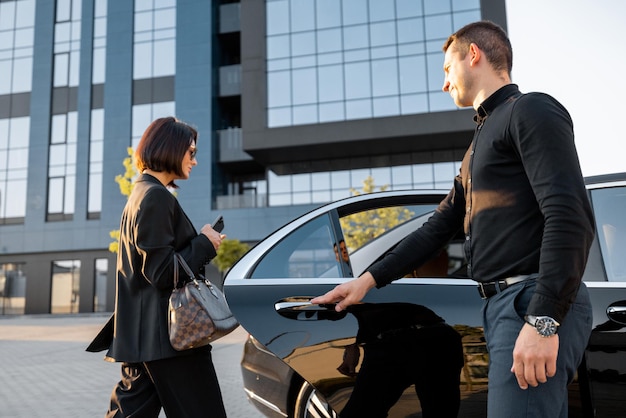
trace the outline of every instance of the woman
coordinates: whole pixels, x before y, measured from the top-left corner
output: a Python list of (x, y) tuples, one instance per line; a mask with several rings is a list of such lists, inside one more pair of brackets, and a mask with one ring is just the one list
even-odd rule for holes
[(162, 407), (168, 417), (226, 417), (225, 411), (218, 381), (212, 361), (210, 345), (178, 352), (170, 345), (168, 334), (168, 300), (173, 288), (173, 257), (175, 252), (180, 253), (195, 273), (203, 272), (204, 265), (212, 259), (225, 236), (213, 230), (209, 224), (203, 226), (199, 235), (173, 194), (167, 188), (178, 188), (174, 181), (187, 179), (195, 165), (197, 130), (171, 116), (153, 121), (145, 131), (135, 152), (136, 166), (140, 174), (122, 214), (116, 277), (116, 300), (114, 326), (115, 331), (107, 356), (108, 360), (121, 362), (122, 379), (113, 390), (109, 410), (106, 417), (158, 417)]

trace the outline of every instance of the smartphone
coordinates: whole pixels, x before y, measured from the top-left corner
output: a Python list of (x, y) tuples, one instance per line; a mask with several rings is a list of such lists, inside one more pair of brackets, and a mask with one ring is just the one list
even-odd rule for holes
[(224, 223), (223, 216), (221, 215), (219, 215), (217, 219), (211, 224), (213, 229), (218, 232), (221, 233), (224, 228)]

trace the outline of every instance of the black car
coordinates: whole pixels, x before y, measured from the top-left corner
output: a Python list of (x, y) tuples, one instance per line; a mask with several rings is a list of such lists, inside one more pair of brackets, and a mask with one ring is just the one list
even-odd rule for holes
[[(440, 416), (445, 416), (447, 407), (459, 410), (458, 417), (484, 417), (486, 412), (488, 357), (481, 322), (481, 301), (474, 282), (466, 277), (461, 234), (419, 269), (381, 289), (370, 291), (362, 302), (340, 313), (335, 312), (333, 305), (312, 305), (310, 300), (359, 275), (409, 233), (426, 221), (446, 191), (389, 191), (355, 196), (326, 205), (301, 216), (270, 235), (247, 253), (229, 272), (225, 281), (225, 292), (232, 310), (250, 336), (245, 346), (242, 362), (244, 387), (251, 402), (268, 417), (336, 417), (347, 405), (365, 408), (384, 408), (389, 417), (421, 417), (423, 412), (436, 407)], [(589, 289), (593, 304), (594, 328), (583, 360), (575, 380), (570, 386), (570, 417), (624, 417), (626, 411), (626, 173), (586, 178), (595, 215), (597, 231), (583, 279)], [(362, 361), (367, 352), (367, 365)]]

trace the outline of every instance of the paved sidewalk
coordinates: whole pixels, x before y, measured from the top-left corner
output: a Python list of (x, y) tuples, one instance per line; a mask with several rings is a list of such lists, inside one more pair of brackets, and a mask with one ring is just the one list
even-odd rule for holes
[[(87, 353), (84, 348), (106, 321), (109, 315), (90, 314), (86, 315), (30, 315), (15, 317), (0, 317), (0, 418), (64, 418), (73, 417), (80, 418), (103, 417), (108, 405), (109, 394), (119, 379), (119, 364), (103, 361), (103, 353)], [(213, 359), (220, 382), (227, 412), (229, 418), (255, 418), (263, 416), (248, 401), (243, 390), (240, 369), (241, 351), (247, 334), (241, 327), (213, 344)]]

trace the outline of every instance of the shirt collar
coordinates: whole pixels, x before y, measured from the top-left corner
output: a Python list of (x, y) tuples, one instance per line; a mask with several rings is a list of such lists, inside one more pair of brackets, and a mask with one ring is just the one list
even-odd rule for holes
[(480, 125), (496, 107), (511, 97), (520, 93), (517, 84), (509, 84), (500, 88), (481, 103), (477, 109), (474, 118), (475, 122)]

